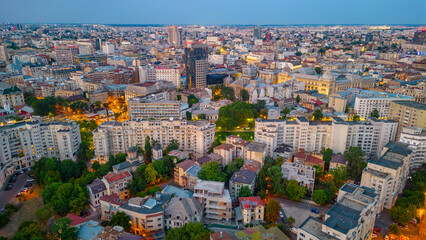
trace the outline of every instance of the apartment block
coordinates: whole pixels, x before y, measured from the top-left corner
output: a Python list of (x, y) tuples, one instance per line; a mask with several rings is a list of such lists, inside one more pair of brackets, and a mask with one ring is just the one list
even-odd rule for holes
[(180, 69), (175, 67), (167, 66), (158, 66), (155, 70), (155, 76), (157, 81), (160, 80), (168, 81), (169, 82), (173, 83), (176, 87), (178, 90), (181, 86), (181, 78)]
[(262, 199), (258, 196), (255, 196), (251, 197), (242, 197), (238, 198), (240, 205), (242, 215), (243, 219), (243, 224), (247, 224), (252, 223), (256, 221), (262, 221), (264, 220), (264, 216), (265, 204)]
[(225, 189), (225, 183), (221, 182), (200, 180), (194, 187), (194, 193), (193, 197), (197, 198), (201, 203), (203, 207), (203, 214), (204, 218), (217, 221), (230, 221), (232, 216), (232, 203), (229, 191)]
[(367, 167), (363, 170), (361, 181), (361, 185), (375, 189), (378, 196), (378, 209), (380, 212), (384, 208), (389, 209), (393, 206), (398, 196), (402, 191), (404, 189), (409, 171), (410, 161), (412, 152), (406, 144), (393, 142), (389, 142), (383, 149), (381, 156), (376, 159), (371, 159), (368, 163)]
[(180, 150), (191, 151), (200, 157), (206, 154), (214, 141), (215, 129), (215, 125), (206, 120), (193, 121), (173, 119), (175, 120), (163, 120), (153, 121), (149, 120), (117, 122), (113, 121), (104, 122), (93, 132), (94, 136), (93, 141), (94, 141), (95, 157), (97, 159), (105, 160), (112, 154), (114, 155), (120, 152), (124, 152), (131, 147), (136, 146), (144, 146), (146, 137), (148, 136), (162, 146), (168, 146), (173, 139), (178, 141)]
[(397, 134), (397, 140), (399, 139), (402, 131), (404, 127), (415, 127), (419, 128), (426, 129), (426, 104), (412, 101), (392, 101), (390, 104), (390, 109), (388, 119), (394, 120), (399, 122), (399, 126)]
[(364, 186), (360, 186), (353, 184), (345, 184), (339, 191), (337, 202), (328, 210), (323, 219), (310, 216), (302, 223), (298, 230), (297, 237), (298, 240), (315, 240), (360, 239), (369, 239), (371, 236), (377, 211), (378, 199), (375, 190)]
[(426, 163), (426, 130), (424, 129), (412, 127), (404, 127), (400, 136), (399, 142), (406, 144), (408, 144), (408, 147), (412, 150), (412, 154), (410, 164), (410, 170), (416, 169), (421, 167), (422, 165)]
[(304, 187), (309, 190), (308, 191), (308, 192), (313, 193), (314, 188), (315, 176), (315, 170), (313, 167), (304, 165), (296, 162), (284, 162), (281, 167), (282, 169), (283, 177), (289, 180), (296, 180), (299, 184), (299, 185)]
[(265, 155), (273, 156), (273, 151), (282, 144), (290, 145), (295, 150), (302, 148), (309, 152), (320, 152), (322, 148), (330, 148), (335, 152), (339, 152), (343, 153), (349, 146), (361, 146), (363, 150), (367, 155), (378, 156), (385, 145), (390, 141), (394, 141), (398, 124), (396, 121), (386, 120), (380, 120), (373, 118), (369, 118), (365, 121), (344, 121), (339, 117), (332, 118), (332, 121), (310, 121), (306, 118), (298, 117), (294, 120), (274, 120), (256, 119), (255, 130), (255, 141), (266, 144)]
[(151, 119), (159, 120), (172, 118), (175, 119), (180, 119), (181, 115), (180, 101), (169, 101), (165, 100), (161, 101), (154, 101), (148, 100), (144, 98), (140, 98), (136, 97), (137, 98), (132, 98), (127, 101), (128, 107), (128, 115), (130, 120), (146, 120)]
[(0, 105), (2, 108), (6, 104), (8, 104), (10, 108), (11, 107), (25, 105), (24, 96), (24, 92), (17, 87), (3, 83), (0, 82)]
[(240, 191), (242, 187), (248, 187), (251, 191), (253, 193), (255, 185), (256, 174), (257, 173), (249, 170), (240, 170), (236, 172), (234, 172), (229, 181), (229, 190), (231, 197), (235, 199), (238, 198)]

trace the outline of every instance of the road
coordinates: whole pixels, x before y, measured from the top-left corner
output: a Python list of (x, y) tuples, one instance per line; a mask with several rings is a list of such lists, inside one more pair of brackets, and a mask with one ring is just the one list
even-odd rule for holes
[[(11, 200), (15, 198), (15, 197), (24, 186), (27, 180), (28, 171), (27, 173), (21, 174), (19, 175), (16, 182), (12, 184), (14, 185), (12, 189), (7, 191), (4, 190), (4, 187), (0, 192), (0, 209), (4, 208), (6, 204), (10, 202)], [(6, 181), (5, 186), (9, 183), (7, 182)]]
[[(313, 216), (318, 217), (321, 213), (322, 214), (326, 213), (329, 208), (330, 207), (324, 206), (318, 206), (311, 204), (303, 202), (297, 202), (282, 198), (276, 197), (272, 197), (275, 201), (279, 202), (280, 206), (284, 211), (284, 213), (287, 218), (291, 216), (295, 219), (295, 224), (292, 226), (299, 227), (309, 216)], [(311, 213), (311, 208), (315, 208), (319, 210), (320, 214), (316, 214), (312, 212)]]

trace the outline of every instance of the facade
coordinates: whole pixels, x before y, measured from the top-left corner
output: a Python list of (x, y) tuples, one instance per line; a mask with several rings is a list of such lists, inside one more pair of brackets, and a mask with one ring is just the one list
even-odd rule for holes
[(55, 55), (56, 59), (55, 60), (59, 63), (69, 65), (73, 64), (73, 58), (76, 54), (77, 56), (79, 52), (78, 46), (68, 46), (62, 45), (60, 46), (56, 46), (55, 49)]
[(305, 187), (308, 191), (309, 193), (313, 193), (314, 188), (315, 176), (315, 170), (313, 167), (304, 165), (296, 162), (285, 162), (281, 165), (282, 169), (283, 177), (287, 179), (288, 180), (296, 180), (299, 184), (301, 186)]
[(128, 115), (130, 120), (160, 120), (173, 118), (174, 119), (180, 119), (181, 114), (180, 101), (169, 101), (165, 100), (159, 101), (154, 101), (148, 100), (144, 98), (139, 98), (135, 97), (137, 98), (132, 98), (127, 101), (128, 107)]
[(190, 48), (185, 48), (185, 59), (186, 77), (187, 87), (188, 89), (193, 88), (206, 87), (207, 83), (208, 57), (208, 49), (207, 45), (195, 45)]
[(259, 162), (261, 166), (263, 166), (265, 159), (266, 155), (267, 157), (266, 150), (267, 145), (264, 143), (259, 142), (255, 141), (256, 142), (249, 142), (244, 148), (244, 158), (242, 159), (249, 161), (254, 161)]
[(129, 199), (129, 201), (119, 207), (119, 211), (122, 211), (130, 217), (132, 226), (131, 228), (131, 232), (138, 235), (141, 235), (148, 239), (164, 239), (165, 235), (165, 222), (164, 211), (165, 207), (169, 202), (171, 197), (170, 195), (157, 192), (154, 197), (146, 196), (148, 197), (142, 198), (138, 197)]
[(173, 45), (177, 48), (180, 48), (182, 45), (182, 28), (177, 26), (168, 26), (168, 38), (169, 44)]
[(114, 155), (121, 152), (124, 152), (131, 147), (137, 146), (144, 146), (146, 137), (148, 136), (162, 146), (168, 146), (173, 139), (178, 140), (180, 149), (186, 151), (191, 151), (195, 154), (201, 156), (205, 154), (209, 149), (214, 141), (215, 129), (215, 125), (205, 120), (194, 121), (182, 120), (165, 120), (157, 121), (144, 120), (140, 121), (130, 121), (120, 122), (112, 121), (104, 122), (93, 132), (94, 136), (93, 138), (95, 153), (95, 158), (100, 159), (107, 159), (112, 154)]
[(170, 67), (160, 66), (155, 69), (155, 77), (157, 81), (160, 80), (168, 81), (169, 82), (173, 83), (176, 87), (178, 90), (181, 86), (181, 78), (180, 69), (175, 67)]
[(107, 191), (105, 184), (98, 178), (96, 178), (92, 183), (87, 186), (89, 194), (89, 198), (90, 206), (94, 209), (96, 209), (100, 207), (100, 198), (105, 195), (106, 195), (106, 189)]
[(375, 189), (378, 196), (378, 209), (380, 212), (384, 208), (389, 209), (393, 206), (398, 196), (402, 191), (404, 189), (409, 171), (410, 161), (412, 152), (406, 144), (393, 142), (389, 142), (383, 150), (381, 156), (377, 159), (373, 159), (369, 161), (367, 166), (363, 171), (361, 181), (361, 185)]
[(264, 220), (264, 216), (265, 204), (262, 199), (258, 196), (255, 196), (251, 197), (242, 197), (238, 198), (243, 218), (243, 224), (248, 224), (253, 222), (254, 221), (262, 221)]
[(406, 144), (408, 144), (408, 147), (412, 150), (412, 154), (410, 164), (410, 170), (416, 169), (421, 167), (422, 165), (426, 163), (426, 131), (425, 129), (410, 127), (404, 127), (401, 134), (399, 141), (400, 142)]
[(200, 202), (203, 207), (203, 218), (212, 220), (217, 221), (230, 221), (232, 216), (232, 203), (229, 191), (225, 189), (225, 184), (222, 182), (211, 181), (207, 181), (199, 180), (194, 187), (194, 193), (193, 197), (197, 198)]
[(375, 190), (364, 186), (360, 186), (353, 184), (345, 184), (339, 191), (337, 202), (331, 207), (325, 215), (323, 222), (321, 219), (310, 216), (304, 221), (298, 229), (297, 238), (299, 240), (320, 240), (355, 239), (370, 239), (373, 229), (377, 211), (378, 199)]
[(174, 89), (177, 87), (172, 83), (167, 81), (163, 81), (159, 80), (161, 81), (149, 81), (141, 83), (128, 85), (127, 86), (125, 90), (125, 100), (127, 101), (132, 98), (137, 97), (147, 96), (153, 94), (160, 93), (160, 92)]
[(3, 45), (0, 45), (0, 61), (7, 63), (9, 62), (9, 57), (7, 47)]
[(392, 101), (390, 105), (390, 109), (388, 118), (399, 122), (399, 126), (397, 134), (397, 139), (399, 139), (404, 126), (405, 127), (416, 127), (426, 129), (426, 104), (410, 101)]
[(7, 105), (8, 103), (9, 107), (14, 107), (18, 106), (25, 105), (24, 94), (24, 92), (17, 87), (3, 83), (0, 82), (0, 107), (4, 107), (6, 103)]
[(228, 165), (235, 159), (236, 155), (236, 150), (234, 145), (226, 143), (224, 143), (214, 148), (214, 153), (220, 155), (222, 158), (222, 165), (224, 166)]
[(106, 175), (102, 178), (102, 181), (105, 185), (106, 189), (106, 193), (107, 195), (116, 194), (122, 199), (127, 199), (129, 195), (129, 192), (127, 188), (128, 183), (132, 180), (132, 176), (130, 172), (126, 170), (126, 171), (119, 173), (115, 173), (111, 172)]
[(319, 153), (322, 148), (330, 148), (335, 152), (339, 152), (343, 153), (349, 146), (361, 146), (363, 150), (367, 155), (378, 156), (385, 145), (390, 141), (394, 141), (398, 124), (396, 121), (386, 120), (378, 120), (374, 118), (370, 118), (365, 121), (356, 122), (352, 121), (344, 121), (339, 117), (332, 118), (332, 121), (309, 121), (305, 118), (301, 117), (297, 117), (295, 121), (281, 120), (272, 120), (256, 119), (255, 130), (255, 142), (266, 143), (266, 155), (273, 156), (273, 151), (279, 144), (286, 144), (292, 146), (296, 150), (302, 148), (309, 152), (314, 152)]
[(164, 216), (165, 214), (165, 223), (166, 229), (181, 227), (188, 223), (197, 222), (201, 222), (203, 209), (198, 199), (194, 198), (173, 197), (165, 209)]
[(248, 187), (251, 191), (253, 193), (255, 185), (256, 173), (252, 171), (248, 170), (239, 170), (241, 171), (234, 172), (232, 176), (229, 181), (229, 190), (231, 197), (235, 199), (238, 198), (240, 191), (243, 186)]

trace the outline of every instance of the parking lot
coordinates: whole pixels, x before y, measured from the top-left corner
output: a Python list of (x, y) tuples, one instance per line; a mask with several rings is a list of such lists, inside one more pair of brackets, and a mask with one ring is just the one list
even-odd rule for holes
[[(313, 216), (317, 217), (321, 215), (319, 214), (324, 214), (330, 208), (326, 206), (318, 206), (311, 204), (303, 202), (297, 202), (286, 199), (275, 197), (273, 199), (278, 202), (279, 202), (280, 206), (284, 211), (284, 213), (287, 217), (292, 216), (295, 220), (295, 224), (292, 226), (297, 227), (299, 227), (301, 223), (303, 223), (309, 216)], [(318, 209), (320, 213), (318, 214), (311, 212), (312, 207), (313, 208)]]
[(9, 184), (13, 184), (13, 186), (10, 190), (6, 190), (4, 189), (9, 183), (8, 181), (5, 183), (3, 189), (1, 189), (0, 194), (0, 209), (4, 208), (6, 204), (10, 202), (15, 199), (16, 202), (13, 203), (17, 203), (16, 196), (24, 187), (26, 185), (28, 176), (28, 172), (24, 172), (26, 173), (20, 174), (17, 177), (16, 182)]

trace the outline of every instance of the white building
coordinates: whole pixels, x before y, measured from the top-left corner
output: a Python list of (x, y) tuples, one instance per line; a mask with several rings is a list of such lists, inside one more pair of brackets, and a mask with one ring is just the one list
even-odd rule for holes
[(201, 203), (204, 209), (204, 218), (217, 221), (227, 221), (231, 220), (232, 214), (232, 203), (229, 191), (225, 189), (225, 182), (207, 181), (199, 180), (201, 181), (197, 182), (194, 188), (194, 193), (193, 197), (197, 198)]
[(424, 164), (426, 163), (426, 130), (420, 129), (422, 128), (408, 127), (404, 127), (401, 134), (399, 141), (402, 143), (408, 144), (410, 149), (412, 150), (412, 155), (410, 163), (410, 170), (416, 169), (420, 167)]
[(155, 78), (158, 82), (158, 80), (163, 80), (171, 82), (175, 85), (178, 90), (181, 86), (181, 78), (180, 71), (178, 68), (170, 67), (160, 66), (155, 69)]
[(305, 187), (311, 193), (313, 193), (315, 180), (315, 170), (313, 167), (300, 164), (296, 162), (285, 162), (281, 165), (283, 177), (289, 180), (296, 180), (299, 184), (301, 186)]
[(103, 54), (104, 53), (108, 55), (113, 55), (114, 53), (114, 45), (110, 43), (105, 43), (102, 47)]
[(208, 61), (210, 64), (219, 65), (220, 65), (225, 63), (225, 55), (217, 54), (213, 54), (208, 56)]

